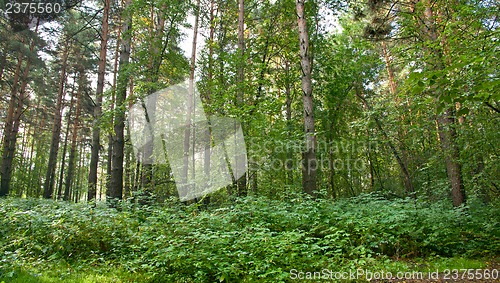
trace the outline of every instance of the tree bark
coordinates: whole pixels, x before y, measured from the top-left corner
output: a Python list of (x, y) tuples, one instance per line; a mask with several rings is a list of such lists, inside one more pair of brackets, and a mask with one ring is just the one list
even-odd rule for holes
[[(118, 64), (120, 48), (120, 42), (121, 36), (120, 38), (121, 29), (118, 29), (115, 49), (113, 69), (113, 77), (112, 88), (111, 105), (110, 109), (113, 113), (115, 106), (116, 86), (117, 82), (118, 68)], [(109, 189), (110, 183), (109, 179), (111, 175), (112, 169), (112, 155), (113, 137), (113, 133), (109, 133), (108, 137), (107, 164), (106, 172), (107, 174), (107, 189)], [(111, 118), (111, 123), (113, 123), (114, 117)]]
[[(237, 72), (238, 76), (237, 102), (237, 106), (242, 109), (244, 102), (245, 80), (245, 43), (244, 34), (245, 30), (244, 25), (244, 19), (245, 13), (244, 0), (239, 0), (238, 27), (238, 49), (240, 54), (239, 59), (239, 64)], [(237, 189), (238, 196), (247, 196), (247, 171), (237, 181)], [(235, 159), (236, 164), (236, 168), (242, 167), (238, 164), (246, 163), (246, 159), (244, 155), (237, 155)], [(242, 125), (243, 128), (243, 122)]]
[[(113, 140), (112, 170), (110, 180), (110, 187), (107, 196), (111, 199), (122, 199), (123, 189), (123, 172), (124, 150), (125, 105), (127, 90), (127, 86), (129, 79), (129, 75), (127, 71), (130, 55), (131, 42), (130, 39), (129, 31), (132, 25), (132, 17), (128, 16), (124, 21), (121, 32), (122, 38), (120, 54), (119, 71), (116, 95), (116, 109), (114, 123), (114, 130), (115, 134)], [(125, 9), (130, 5), (130, 0), (126, 0)]]
[(22, 62), (22, 53), (20, 52), (18, 56), (18, 61), (14, 72), (13, 83), (11, 89), (11, 97), (10, 99), (4, 126), (2, 156), (0, 171), (1, 177), (0, 192), (0, 196), (4, 196), (8, 195), (12, 171), (12, 164), (15, 153), (15, 146), (17, 137), (17, 133), (14, 129), (14, 117), (15, 109), (19, 108), (20, 101), (17, 92), (20, 77)]
[[(292, 135), (292, 95), (291, 91), (290, 72), (290, 62), (285, 58), (285, 84), (286, 106), (285, 110), (286, 114), (286, 119), (287, 131), (290, 136)], [(287, 152), (285, 165), (285, 169), (287, 172), (287, 179), (288, 185), (293, 185), (293, 153), (292, 148), (288, 147)]]
[(63, 144), (63, 148), (61, 160), (60, 165), (59, 179), (57, 189), (57, 199), (61, 199), (62, 197), (62, 191), (65, 168), (66, 157), (68, 141), (71, 122), (71, 116), (73, 111), (75, 91), (74, 90), (75, 86), (75, 82), (73, 82), (72, 89), (71, 93), (70, 106), (69, 110), (67, 114), (66, 121), (67, 121), (64, 140)]
[[(457, 133), (455, 128), (456, 124), (455, 117), (454, 105), (450, 105), (444, 112), (437, 115), (437, 120), (439, 138), (444, 156), (447, 174), (451, 187), (451, 196), (453, 205), (456, 207), (466, 203), (466, 197), (465, 190), (462, 178), (461, 165), (459, 160), (460, 156), (460, 152), (456, 142)], [(431, 41), (437, 43), (439, 39), (438, 29), (436, 23), (436, 15), (433, 10), (433, 4), (425, 2), (424, 21), (422, 29), (425, 37)], [(427, 63), (428, 67), (434, 70), (444, 70), (443, 51), (440, 46), (444, 45), (442, 41), (438, 46), (426, 48), (429, 53), (430, 61)], [(440, 89), (435, 88), (433, 89), (436, 102), (439, 95)]]
[(66, 37), (63, 49), (61, 70), (59, 82), (59, 87), (57, 101), (56, 103), (54, 119), (52, 131), (52, 135), (50, 148), (48, 164), (44, 186), (43, 197), (47, 199), (52, 198), (54, 186), (56, 165), (59, 147), (61, 127), (62, 114), (63, 102), (65, 90), (66, 78), (66, 74), (67, 64), (69, 52), (69, 41)]
[(88, 201), (96, 200), (97, 186), (97, 175), (99, 158), (100, 144), (100, 130), (99, 125), (102, 112), (102, 99), (104, 88), (106, 61), (109, 25), (108, 22), (110, 6), (110, 0), (104, 0), (101, 41), (100, 44), (100, 49), (97, 84), (96, 95), (96, 103), (94, 107), (94, 117), (92, 135), (92, 142), (91, 153), (90, 168), (88, 180), (89, 185), (88, 192)]
[[(0, 197), (8, 195), (11, 181), (13, 160), (15, 155), (17, 138), (21, 117), (24, 111), (23, 108), (25, 101), (25, 92), (28, 81), (28, 76), (31, 62), (28, 56), (23, 73), (21, 74), (22, 61), (23, 54), (19, 51), (18, 60), (14, 73), (13, 82), (11, 89), (11, 99), (10, 99), (4, 126), (2, 153), (2, 157), (0, 161)], [(35, 47), (35, 39), (30, 40), (29, 51), (33, 54)], [(38, 20), (34, 33), (38, 33), (39, 22)], [(18, 96), (19, 81), (21, 83)]]
[(76, 94), (75, 116), (73, 121), (73, 125), (71, 141), (71, 146), (70, 153), (68, 161), (68, 171), (66, 177), (65, 183), (64, 198), (65, 201), (69, 200), (70, 189), (73, 183), (73, 177), (75, 169), (75, 160), (77, 152), (77, 141), (79, 124), (80, 114), (80, 106), (81, 96), (84, 90), (83, 89), (85, 82), (84, 78), (85, 74), (82, 67), (79, 71), (79, 76), (80, 76), (78, 84), (79, 88)]
[(310, 49), (304, 5), (306, 0), (296, 0), (296, 8), (298, 20), (299, 41), (301, 65), (302, 77), (302, 86), (304, 110), (305, 142), (305, 150), (303, 153), (303, 163), (302, 170), (303, 178), (302, 182), (304, 192), (312, 196), (315, 196), (317, 174), (316, 141), (313, 109), (312, 84), (312, 78), (311, 74), (312, 68), (312, 60), (310, 54)]
[[(192, 177), (194, 182), (195, 174), (195, 169), (194, 164), (195, 158), (194, 154), (195, 146), (195, 140), (194, 131), (192, 123), (192, 117), (194, 114), (194, 85), (196, 61), (197, 36), (198, 34), (199, 16), (200, 0), (197, 0), (195, 9), (195, 21), (193, 34), (192, 49), (190, 64), (190, 73), (188, 95), (188, 105), (184, 136), (184, 141), (183, 170), (182, 181), (185, 186), (189, 189), (191, 189), (188, 184), (189, 158), (190, 144), (194, 145), (193, 146), (192, 167)], [(191, 143), (191, 133), (194, 135), (192, 137), (193, 139)]]

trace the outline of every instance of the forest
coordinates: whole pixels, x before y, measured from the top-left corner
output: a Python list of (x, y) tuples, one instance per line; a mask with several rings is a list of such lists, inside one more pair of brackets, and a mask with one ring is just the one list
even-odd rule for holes
[(0, 0), (0, 282), (481, 282), (500, 282), (500, 2), (489, 0)]

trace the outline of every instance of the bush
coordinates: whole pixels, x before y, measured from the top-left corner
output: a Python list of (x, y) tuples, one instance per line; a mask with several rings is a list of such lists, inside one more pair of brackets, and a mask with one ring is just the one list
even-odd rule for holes
[(374, 259), (467, 255), (472, 257), (500, 255), (499, 207), (482, 205), (473, 201), (468, 208), (454, 209), (442, 203), (428, 204), (406, 199), (388, 200), (376, 195), (365, 195), (354, 198), (335, 201), (313, 200), (297, 196), (285, 201), (251, 197), (243, 198), (221, 207), (212, 207), (201, 211), (197, 205), (187, 206), (172, 202), (159, 206), (138, 206), (128, 203), (121, 204), (118, 210), (99, 205), (76, 204), (32, 199), (0, 199), (1, 269), (36, 262), (42, 265), (47, 261), (64, 260), (72, 265), (88, 266), (113, 263), (132, 272), (148, 273), (152, 282), (204, 282), (241, 280), (249, 282), (263, 280), (286, 281), (292, 268), (299, 270), (320, 270), (324, 268), (344, 270), (366, 266), (373, 263)]

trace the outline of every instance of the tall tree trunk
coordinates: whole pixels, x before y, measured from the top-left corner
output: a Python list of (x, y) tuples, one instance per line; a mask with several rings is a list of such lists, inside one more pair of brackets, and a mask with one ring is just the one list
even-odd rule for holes
[(13, 82), (11, 89), (11, 95), (4, 126), (3, 138), (2, 157), (0, 169), (1, 178), (0, 191), (0, 196), (4, 196), (8, 195), (12, 171), (12, 164), (15, 153), (15, 146), (17, 137), (17, 133), (14, 129), (14, 116), (15, 110), (21, 102), (17, 92), (18, 88), (19, 80), (21, 76), (22, 56), (23, 56), (21, 52), (19, 52), (18, 59), (14, 73)]
[[(111, 105), (110, 109), (113, 113), (115, 106), (116, 86), (117, 82), (118, 68), (118, 64), (120, 47), (120, 43), (121, 37), (120, 38), (121, 29), (118, 29), (115, 49), (113, 69), (113, 77), (112, 88)], [(107, 176), (107, 182), (106, 186), (109, 190), (110, 183), (110, 179), (112, 168), (112, 155), (113, 137), (113, 133), (109, 133), (108, 138), (107, 162), (106, 174)], [(111, 123), (113, 123), (113, 116), (111, 119)]]
[[(290, 62), (285, 58), (285, 84), (286, 106), (285, 110), (286, 114), (287, 133), (291, 136), (292, 134), (292, 95), (291, 91), (290, 72)], [(293, 185), (293, 153), (292, 148), (288, 147), (287, 150), (287, 156), (285, 164), (286, 169), (287, 173), (287, 179), (288, 185)]]
[(63, 144), (63, 148), (60, 166), (59, 179), (58, 185), (57, 188), (57, 199), (61, 199), (62, 197), (63, 177), (64, 179), (65, 166), (67, 149), (69, 133), (70, 129), (71, 122), (71, 117), (74, 105), (74, 98), (75, 92), (74, 90), (75, 86), (75, 82), (74, 80), (72, 87), (70, 103), (70, 107), (66, 117), (67, 123), (65, 132), (65, 136)]
[[(199, 16), (200, 0), (197, 0), (195, 10), (195, 21), (193, 33), (192, 49), (190, 65), (190, 74), (188, 90), (188, 100), (187, 107), (188, 105), (187, 113), (184, 136), (183, 170), (182, 181), (188, 190), (194, 190), (188, 184), (189, 160), (190, 143), (193, 145), (192, 167), (192, 176), (193, 182), (195, 177), (195, 169), (194, 164), (195, 158), (194, 154), (195, 146), (195, 140), (194, 131), (192, 123), (192, 118), (194, 115), (194, 81), (195, 77), (196, 57), (197, 40), (199, 20)], [(191, 133), (194, 135), (191, 137)], [(191, 185), (195, 185), (194, 183)]]
[(51, 141), (48, 164), (44, 186), (44, 190), (43, 197), (48, 199), (52, 198), (54, 186), (56, 165), (59, 147), (61, 127), (62, 114), (63, 102), (65, 90), (66, 78), (66, 74), (67, 64), (69, 52), (69, 39), (66, 37), (63, 49), (61, 71), (60, 75), (58, 95), (55, 110)]
[[(164, 31), (165, 25), (165, 12), (168, 7), (162, 6), (162, 8), (158, 14), (158, 24), (156, 28), (150, 27), (150, 36), (152, 39), (150, 47), (151, 53), (151, 59), (149, 63), (149, 67), (150, 73), (149, 77), (150, 87), (148, 91), (151, 94), (158, 90), (156, 85), (159, 79), (160, 69), (166, 51), (170, 44), (170, 38), (172, 34), (173, 27), (178, 17), (178, 13), (171, 15), (168, 31), (166, 35)], [(153, 176), (154, 168), (152, 157), (153, 153), (153, 143), (154, 137), (151, 137), (144, 146), (142, 154), (143, 159), (141, 181), (141, 185), (144, 190), (145, 195), (150, 196), (154, 188), (154, 180)], [(156, 96), (151, 96), (148, 100), (147, 110), (149, 111), (146, 116), (148, 123), (155, 124), (156, 108)], [(155, 23), (154, 14), (154, 10), (151, 10), (151, 21)]]
[[(123, 172), (124, 150), (125, 105), (127, 90), (127, 86), (129, 79), (129, 75), (126, 70), (129, 62), (131, 43), (129, 31), (132, 25), (132, 17), (130, 15), (124, 20), (121, 33), (122, 37), (119, 66), (119, 71), (116, 95), (116, 108), (114, 122), (114, 130), (115, 134), (113, 140), (112, 168), (109, 191), (107, 195), (111, 199), (122, 199), (123, 189)], [(125, 10), (129, 5), (131, 0), (125, 0)]]
[[(12, 173), (12, 167), (16, 149), (17, 136), (19, 131), (20, 120), (24, 111), (23, 109), (26, 97), (25, 94), (31, 62), (28, 56), (27, 58), (23, 73), (21, 74), (23, 52), (19, 52), (18, 59), (14, 73), (13, 82), (11, 89), (11, 96), (7, 112), (7, 116), (5, 120), (2, 147), (2, 157), (0, 161), (0, 197), (8, 195)], [(30, 39), (29, 52), (33, 54), (35, 47), (35, 39)], [(39, 20), (38, 21), (34, 33), (34, 34), (38, 34)], [(21, 84), (18, 95), (19, 82), (21, 82)], [(25, 43), (22, 40), (21, 43)]]
[[(461, 165), (459, 160), (460, 156), (460, 152), (456, 142), (457, 133), (455, 128), (456, 126), (454, 105), (450, 105), (443, 113), (438, 114), (436, 121), (437, 121), (439, 138), (444, 156), (447, 174), (451, 187), (451, 196), (453, 205), (456, 207), (466, 203), (466, 197), (465, 190), (462, 178)], [(430, 52), (431, 60), (427, 65), (434, 70), (444, 70), (443, 52), (440, 48), (444, 45), (442, 41), (437, 44), (439, 39), (438, 30), (436, 25), (437, 17), (433, 10), (433, 4), (426, 1), (425, 6), (423, 31), (425, 36), (430, 40), (440, 46), (431, 47), (426, 51)], [(434, 94), (436, 101), (439, 95), (440, 89), (434, 88)]]
[[(238, 41), (239, 59), (239, 63), (237, 72), (238, 76), (238, 84), (237, 95), (236, 99), (238, 108), (242, 108), (244, 103), (245, 79), (245, 42), (244, 37), (245, 27), (244, 19), (245, 13), (244, 0), (239, 0), (238, 27)], [(247, 174), (246, 172), (237, 180), (238, 196), (243, 196), (247, 195)], [(246, 159), (244, 155), (238, 154), (235, 158), (236, 168), (241, 168), (241, 164), (246, 162)], [(242, 125), (243, 128), (243, 122)]]
[(312, 60), (310, 54), (310, 49), (305, 12), (304, 7), (305, 0), (296, 0), (296, 8), (298, 20), (299, 41), (302, 77), (302, 86), (304, 110), (305, 142), (305, 151), (303, 154), (303, 164), (302, 169), (303, 178), (302, 182), (304, 191), (310, 195), (315, 196), (317, 173), (316, 144), (315, 128), (313, 111), (312, 82), (312, 78), (311, 74), (312, 68)]
[(109, 28), (108, 21), (110, 5), (110, 0), (104, 0), (101, 41), (100, 44), (100, 52), (98, 69), (98, 73), (96, 95), (96, 103), (94, 107), (94, 116), (92, 136), (91, 159), (90, 161), (89, 182), (88, 202), (96, 199), (97, 175), (99, 158), (100, 142), (100, 130), (99, 126), (102, 110), (101, 106), (104, 87), (106, 61), (108, 37), (108, 30)]
[(465, 191), (462, 178), (461, 167), (459, 160), (459, 151), (455, 141), (457, 134), (455, 128), (456, 122), (454, 109), (450, 108), (444, 111), (444, 113), (439, 115), (437, 119), (438, 123), (439, 138), (440, 140), (442, 149), (445, 157), (445, 161), (448, 177), (451, 184), (451, 192), (453, 205), (457, 207), (465, 203), (466, 199)]
[(84, 90), (85, 80), (84, 78), (85, 74), (82, 67), (79, 71), (79, 88), (76, 94), (76, 98), (75, 115), (73, 123), (72, 135), (71, 140), (71, 146), (69, 158), (68, 163), (68, 171), (66, 175), (64, 195), (64, 199), (65, 201), (69, 200), (70, 188), (72, 187), (75, 168), (75, 160), (77, 152), (77, 142), (78, 132), (80, 113), (80, 109), (81, 97)]
[(27, 197), (32, 197), (34, 196), (33, 191), (33, 187), (35, 186), (32, 182), (32, 177), (34, 172), (34, 168), (32, 168), (36, 166), (36, 158), (34, 158), (36, 143), (37, 145), (38, 136), (40, 129), (41, 131), (41, 126), (42, 126), (39, 120), (40, 114), (40, 112), (35, 107), (35, 113), (36, 111), (35, 117), (33, 122), (36, 126), (33, 128), (33, 132), (31, 142), (29, 157), (27, 163), (31, 165), (32, 167), (28, 170), (26, 178), (27, 184), (27, 189), (28, 187), (26, 194)]
[[(213, 45), (215, 30), (215, 0), (210, 0), (210, 10), (209, 21), (210, 27), (208, 44), (209, 48), (208, 53), (208, 68), (207, 72), (208, 88), (206, 92), (205, 101), (205, 105), (210, 105), (212, 96), (213, 82)], [(211, 110), (207, 111), (209, 119), (206, 129), (204, 133), (205, 144), (204, 153), (204, 168), (205, 180), (210, 183), (211, 174), (210, 169), (211, 171), (211, 139), (210, 120)], [(210, 197), (208, 194), (204, 199), (204, 204), (208, 205), (210, 202)]]

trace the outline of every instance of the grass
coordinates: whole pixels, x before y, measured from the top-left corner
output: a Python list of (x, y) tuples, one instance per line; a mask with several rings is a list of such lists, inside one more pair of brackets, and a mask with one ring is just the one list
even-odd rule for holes
[(149, 280), (147, 275), (143, 274), (131, 273), (120, 267), (98, 266), (75, 269), (65, 265), (61, 262), (56, 262), (43, 267), (31, 267), (18, 268), (7, 271), (0, 272), (0, 283), (58, 283), (62, 282), (67, 283), (93, 283), (142, 282), (146, 282)]
[[(0, 273), (0, 283), (57, 283), (61, 282), (70, 283), (87, 283), (150, 282), (154, 277), (150, 274), (144, 274), (132, 273), (118, 266), (109, 266), (105, 264), (97, 266), (74, 269), (66, 263), (61, 261), (54, 263), (50, 263), (43, 267), (31, 267), (18, 268)], [(435, 257), (430, 258), (416, 258), (411, 260), (379, 259), (374, 259), (363, 268), (372, 271), (379, 271), (390, 272), (394, 274), (398, 272), (411, 272), (416, 271), (424, 273), (438, 271), (441, 273), (445, 270), (459, 269), (483, 269), (487, 267), (490, 259), (474, 259), (458, 257), (449, 258)]]

